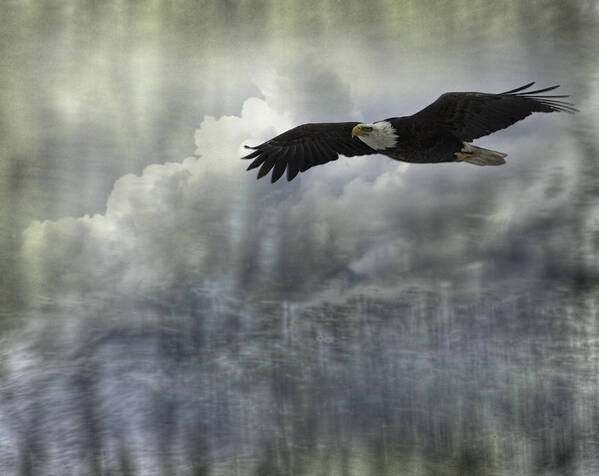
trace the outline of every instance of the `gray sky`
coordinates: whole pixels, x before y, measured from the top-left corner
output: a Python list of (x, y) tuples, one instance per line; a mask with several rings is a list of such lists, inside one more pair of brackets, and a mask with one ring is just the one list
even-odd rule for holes
[[(0, 420), (0, 440), (15, 451), (0, 452), (0, 465), (24, 452), (44, 451), (50, 468), (87, 447), (102, 447), (122, 463), (125, 449), (140, 470), (164, 453), (163, 473), (176, 467), (177, 454), (207, 453), (214, 474), (231, 474), (235, 454), (242, 453), (256, 475), (266, 460), (284, 474), (310, 472), (310, 462), (327, 459), (306, 441), (315, 440), (334, 455), (330, 468), (351, 467), (355, 474), (396, 474), (395, 457), (415, 475), (451, 456), (458, 475), (473, 457), (473, 473), (515, 474), (504, 458), (512, 450), (521, 475), (558, 464), (558, 435), (578, 434), (581, 450), (564, 449), (581, 473), (597, 464), (596, 449), (584, 436), (597, 420), (595, 326), (598, 252), (597, 143), (599, 12), (593, 2), (299, 2), (82, 3), (3, 4), (7, 28), (0, 33), (0, 136), (4, 145), (0, 153), (2, 313), (16, 330), (6, 331), (5, 380), (20, 399), (6, 400)], [(243, 144), (256, 144), (301, 122), (367, 120), (412, 114), (448, 90), (504, 91), (535, 80), (540, 87), (560, 84), (582, 111), (578, 115), (539, 114), (476, 143), (508, 154), (506, 166), (491, 168), (464, 164), (406, 165), (378, 156), (341, 160), (308, 170), (291, 183), (256, 181), (240, 159)], [(397, 437), (392, 456), (381, 456), (381, 430)], [(550, 424), (559, 413), (559, 430), (537, 438), (530, 429)], [(159, 435), (165, 419), (172, 423), (172, 447), (164, 448)], [(191, 421), (201, 424), (218, 451), (196, 436)], [(69, 431), (81, 436), (80, 442), (58, 444)], [(101, 428), (89, 424), (86, 403), (99, 418)], [(65, 402), (51, 414), (40, 410), (53, 400)], [(402, 454), (404, 447), (419, 448), (420, 456)], [(129, 405), (108, 410), (122, 395)], [(536, 402), (543, 411), (518, 413)], [(367, 461), (387, 461), (383, 467), (365, 467)], [(510, 437), (529, 450), (509, 448)], [(74, 465), (96, 464), (76, 455)], [(140, 430), (144, 414), (156, 419)], [(462, 411), (474, 412), (469, 428)], [(501, 439), (492, 453), (491, 433)], [(25, 437), (37, 425), (38, 440)], [(288, 443), (303, 449), (286, 454)], [(163, 388), (176, 389), (166, 399)], [(433, 414), (443, 404), (444, 417)]]

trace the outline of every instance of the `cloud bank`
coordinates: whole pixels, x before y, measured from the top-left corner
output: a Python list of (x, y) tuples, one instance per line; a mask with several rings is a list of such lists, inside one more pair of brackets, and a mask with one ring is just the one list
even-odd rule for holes
[[(398, 283), (408, 274), (453, 279), (471, 279), (471, 269), (484, 269), (483, 275), (510, 275), (517, 265), (519, 273), (534, 275), (569, 237), (566, 229), (547, 240), (548, 216), (565, 212), (577, 172), (568, 138), (549, 134), (557, 131), (545, 117), (530, 121), (545, 128), (528, 136), (499, 134), (493, 139), (495, 149), (510, 151), (509, 166), (493, 169), (457, 164), (410, 166), (378, 156), (345, 159), (310, 170), (294, 182), (271, 185), (244, 172), (242, 144), (257, 144), (307, 118), (311, 110), (324, 120), (329, 111), (305, 100), (309, 97), (330, 97), (334, 90), (345, 117), (360, 114), (341, 78), (325, 70), (316, 78), (292, 74), (264, 76), (259, 80), (265, 97), (246, 99), (238, 116), (206, 117), (195, 134), (196, 155), (180, 162), (148, 166), (141, 175), (127, 175), (116, 181), (103, 214), (32, 223), (25, 232), (22, 254), (28, 273), (30, 295), (57, 298), (91, 296), (116, 296), (139, 299), (155, 293), (214, 281), (258, 299), (276, 295), (301, 300), (312, 293), (325, 291), (331, 286), (343, 289), (365, 282)], [(284, 104), (293, 89), (299, 91), (286, 111)]]
[[(237, 116), (205, 117), (195, 135), (196, 155), (175, 163), (148, 166), (140, 175), (127, 175), (116, 181), (103, 214), (32, 223), (25, 232), (22, 255), (29, 286), (27, 322), (3, 348), (0, 417), (0, 468), (26, 474), (72, 473), (211, 474), (306, 474), (327, 471), (342, 474), (430, 474), (431, 468), (453, 474), (572, 472), (597, 466), (591, 431), (597, 419), (596, 387), (588, 377), (597, 366), (596, 294), (586, 293), (597, 253), (597, 215), (591, 207), (595, 155), (581, 152), (577, 134), (564, 127), (569, 118), (555, 115), (535, 117), (480, 142), (509, 154), (507, 166), (491, 169), (454, 164), (410, 166), (379, 157), (346, 158), (309, 171), (290, 183), (257, 182), (239, 159), (242, 143), (254, 144), (303, 121), (372, 118), (406, 99), (399, 112), (421, 100), (407, 91), (439, 91), (441, 81), (455, 71), (455, 55), (429, 68), (418, 54), (381, 72), (382, 83), (392, 85), (403, 67), (414, 77), (387, 94), (355, 67), (351, 42), (338, 65), (331, 68), (308, 56), (254, 76), (260, 96), (245, 100)], [(370, 44), (361, 65), (374, 68), (389, 58)], [(504, 86), (495, 62), (484, 74)], [(482, 57), (465, 51), (471, 70)]]

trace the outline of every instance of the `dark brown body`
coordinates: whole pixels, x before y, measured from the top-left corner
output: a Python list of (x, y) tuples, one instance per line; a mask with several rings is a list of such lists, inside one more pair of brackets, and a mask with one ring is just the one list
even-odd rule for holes
[(452, 135), (432, 125), (428, 131), (418, 130), (414, 130), (414, 122), (408, 117), (386, 119), (393, 125), (398, 137), (395, 149), (387, 149), (381, 152), (393, 159), (411, 163), (431, 163), (452, 162), (456, 160), (455, 154), (463, 148), (463, 141), (459, 138)]

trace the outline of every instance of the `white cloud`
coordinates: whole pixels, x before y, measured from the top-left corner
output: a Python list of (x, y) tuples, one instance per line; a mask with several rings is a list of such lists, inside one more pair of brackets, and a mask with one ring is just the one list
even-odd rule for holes
[(251, 98), (245, 101), (240, 116), (206, 117), (196, 132), (197, 157), (189, 157), (182, 162), (148, 166), (140, 176), (127, 175), (117, 180), (108, 200), (105, 214), (32, 223), (24, 233), (23, 255), (33, 292), (60, 294), (106, 292), (125, 293), (146, 293), (157, 287), (172, 286), (183, 273), (202, 274), (217, 258), (223, 262), (217, 266), (222, 270), (236, 259), (230, 219), (234, 215), (238, 221), (248, 186), (256, 185), (244, 171), (245, 163), (238, 159), (243, 152), (242, 144), (260, 142), (290, 126), (290, 121), (283, 115), (274, 112), (263, 99)]
[[(371, 219), (367, 210), (349, 233), (346, 224), (350, 208), (359, 212), (361, 197), (369, 194), (363, 191), (372, 187), (372, 205), (382, 197), (378, 190), (389, 177), (375, 178), (385, 171), (394, 177), (404, 170), (406, 166), (396, 166), (378, 157), (344, 159), (319, 169), (317, 174), (310, 172), (291, 184), (282, 183), (272, 186), (266, 181), (255, 182), (253, 173), (244, 173), (247, 163), (238, 159), (245, 154), (242, 144), (257, 144), (293, 126), (296, 119), (307, 113), (300, 97), (285, 110), (285, 99), (295, 87), (303, 92), (304, 99), (312, 93), (321, 98), (337, 95), (339, 107), (352, 111), (350, 92), (334, 74), (323, 69), (316, 84), (310, 76), (270, 77), (271, 85), (264, 79), (265, 99), (249, 98), (244, 103), (239, 116), (205, 117), (195, 134), (196, 157), (189, 157), (181, 162), (147, 166), (141, 175), (126, 175), (117, 180), (107, 201), (105, 213), (77, 218), (69, 217), (54, 221), (34, 221), (25, 232), (22, 253), (32, 296), (71, 299), (80, 296), (145, 296), (157, 290), (168, 290), (190, 281), (197, 284), (207, 280), (233, 283), (247, 272), (257, 281), (272, 279), (283, 252), (288, 253), (293, 261), (302, 259), (281, 234), (281, 226), (296, 226), (291, 220), (306, 224), (308, 245), (318, 257), (331, 235), (345, 235), (334, 246), (351, 254), (359, 236), (360, 224)], [(311, 222), (315, 210), (318, 216)], [(318, 269), (313, 273), (318, 280)]]
[(206, 117), (195, 134), (196, 154), (202, 156), (204, 160), (201, 165), (202, 169), (218, 168), (219, 172), (230, 172), (233, 164), (238, 165), (238, 161), (223, 161), (222, 157), (239, 159), (239, 153), (244, 153), (239, 146), (243, 143), (260, 143), (274, 135), (283, 132), (294, 125), (286, 114), (277, 112), (264, 100), (256, 98), (249, 98), (244, 102), (240, 116), (224, 116), (217, 119), (211, 116)]
[[(350, 272), (362, 279), (384, 278), (409, 270), (420, 273), (430, 266), (460, 269), (472, 261), (485, 263), (484, 254), (500, 246), (517, 230), (530, 230), (544, 214), (565, 207), (577, 170), (565, 161), (572, 152), (572, 145), (557, 136), (519, 137), (510, 141), (498, 134), (492, 148), (509, 151), (508, 165), (495, 169), (453, 164), (410, 166), (378, 156), (347, 158), (312, 169), (289, 184), (283, 181), (273, 186), (266, 180), (254, 181), (255, 172), (245, 173), (247, 162), (238, 160), (245, 153), (242, 144), (257, 144), (294, 125), (306, 112), (302, 98), (292, 98), (287, 111), (284, 102), (296, 85), (305, 98), (315, 83), (307, 77), (264, 75), (265, 99), (251, 98), (244, 102), (239, 116), (205, 117), (195, 134), (196, 157), (146, 168), (140, 176), (127, 175), (117, 180), (107, 202), (105, 214), (31, 223), (24, 235), (23, 256), (32, 294), (56, 297), (104, 295), (137, 297), (210, 281), (263, 289), (323, 289), (341, 274)], [(323, 88), (318, 95), (335, 93), (349, 113), (357, 111), (342, 80), (323, 70)], [(562, 239), (561, 235), (552, 238), (555, 243)]]

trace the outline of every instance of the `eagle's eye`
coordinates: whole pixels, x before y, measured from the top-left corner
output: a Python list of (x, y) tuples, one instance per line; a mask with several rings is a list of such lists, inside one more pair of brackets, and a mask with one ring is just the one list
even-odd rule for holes
[(365, 132), (371, 132), (373, 131), (373, 127), (371, 126), (367, 126), (363, 125), (362, 127), (361, 125), (361, 130)]

